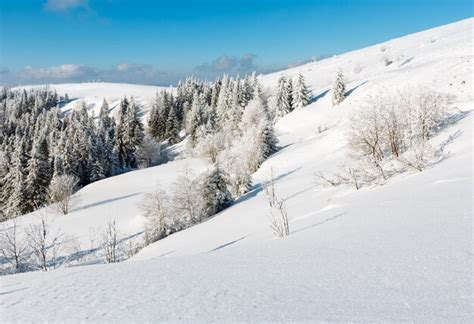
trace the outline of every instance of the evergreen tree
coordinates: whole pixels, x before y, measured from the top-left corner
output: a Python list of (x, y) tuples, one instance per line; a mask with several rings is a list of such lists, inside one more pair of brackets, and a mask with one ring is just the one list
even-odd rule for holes
[[(186, 132), (189, 134), (193, 147), (196, 142), (199, 135), (198, 132), (200, 128), (206, 123), (204, 112), (206, 109), (204, 101), (202, 97), (196, 91), (193, 97), (193, 101), (186, 125)], [(209, 108), (211, 107), (206, 107)]]
[(309, 104), (310, 100), (310, 91), (306, 85), (305, 82), (304, 78), (302, 74), (299, 74), (297, 82), (295, 88), (293, 92), (293, 104), (294, 108), (301, 108)]
[(291, 103), (289, 97), (288, 86), (288, 82), (285, 76), (281, 76), (278, 82), (276, 97), (275, 118), (279, 119), (280, 118), (287, 114), (291, 111)]
[(294, 106), (293, 104), (294, 100), (294, 96), (293, 98), (294, 91), (293, 82), (291, 78), (289, 78), (287, 82), (288, 103), (289, 112), (293, 111), (295, 107)]
[(178, 120), (174, 106), (171, 106), (168, 112), (168, 114), (166, 122), (166, 137), (168, 140), (170, 144), (174, 144), (178, 143), (180, 138), (179, 135), (180, 130), (179, 127), (180, 124)]
[(332, 105), (335, 106), (341, 103), (345, 98), (345, 83), (343, 75), (341, 70), (339, 70), (337, 76), (334, 86), (333, 90)]
[(205, 217), (209, 217), (217, 213), (230, 206), (232, 202), (232, 198), (230, 193), (227, 188), (227, 181), (226, 176), (219, 166), (217, 164), (213, 169), (204, 176), (201, 183), (201, 191), (203, 199), (203, 212)]
[(49, 158), (49, 149), (45, 134), (40, 134), (39, 138), (34, 142), (31, 157), (28, 162), (27, 172), (28, 174), (26, 181), (26, 188), (28, 195), (30, 198), (29, 204), (27, 208), (31, 211), (44, 205), (47, 201), (47, 191), (52, 175)]

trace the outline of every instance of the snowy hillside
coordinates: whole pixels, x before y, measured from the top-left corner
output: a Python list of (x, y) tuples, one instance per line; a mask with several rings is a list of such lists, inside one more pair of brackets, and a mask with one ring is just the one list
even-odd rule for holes
[[(269, 89), (274, 89), (280, 75), (295, 76), (302, 73), (310, 85), (314, 98), (313, 103), (284, 117), (276, 124), (280, 150), (268, 159), (253, 176), (254, 189), (239, 199), (229, 208), (206, 221), (147, 246), (132, 258), (122, 263), (89, 265), (1, 277), (0, 300), (2, 321), (270, 321), (392, 321), (473, 322), (472, 264), (473, 168), (473, 37), (474, 19), (468, 19), (320, 61), (260, 77), (260, 81)], [(428, 86), (453, 97), (449, 112), (457, 118), (431, 140), (433, 146), (444, 146), (445, 158), (422, 172), (406, 172), (391, 178), (384, 186), (370, 186), (357, 190), (347, 186), (328, 188), (317, 184), (315, 171), (333, 172), (345, 161), (347, 152), (347, 124), (352, 114), (363, 107), (369, 96), (385, 91)], [(141, 234), (143, 226), (140, 204), (145, 194), (153, 191), (158, 181), (165, 190), (188, 165), (197, 175), (207, 168), (208, 162), (195, 159), (183, 159), (162, 165), (117, 176), (94, 183), (80, 190), (81, 202), (77, 210), (68, 215), (55, 217), (54, 226), (79, 239), (84, 249), (91, 239), (91, 229), (102, 226), (115, 219), (124, 238)], [(103, 97), (119, 99), (124, 93), (148, 100), (155, 94), (157, 87), (121, 85), (87, 84), (55, 86), (59, 93), (67, 92), (71, 98), (85, 98), (86, 102), (101, 102)], [(290, 235), (282, 239), (275, 239), (269, 227), (268, 203), (262, 188), (273, 170), (277, 195), (283, 198), (290, 218)], [(331, 104), (331, 90), (338, 69), (342, 69), (347, 81), (348, 98), (335, 108)], [(20, 225), (35, 222), (36, 215), (29, 214), (19, 218)]]

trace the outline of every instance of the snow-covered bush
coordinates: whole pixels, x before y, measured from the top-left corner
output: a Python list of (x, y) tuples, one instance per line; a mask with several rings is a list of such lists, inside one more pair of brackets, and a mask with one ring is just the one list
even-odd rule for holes
[(72, 195), (77, 188), (79, 182), (78, 178), (72, 175), (65, 175), (54, 176), (52, 180), (49, 187), (49, 197), (50, 201), (53, 205), (52, 207), (59, 213), (66, 215), (80, 202), (80, 197), (76, 195)]
[(332, 185), (349, 184), (358, 189), (362, 186), (373, 183), (382, 183), (393, 175), (408, 169), (422, 171), (436, 158), (436, 151), (428, 141), (440, 128), (446, 116), (446, 112), (449, 101), (448, 97), (435, 91), (424, 88), (416, 88), (391, 93), (387, 92), (371, 98), (367, 101), (366, 105), (353, 114), (349, 124), (348, 137), (350, 166), (346, 165), (340, 168), (340, 171), (330, 176), (317, 171), (316, 176), (320, 182)]
[(141, 205), (144, 217), (145, 217), (145, 244), (149, 244), (163, 238), (168, 235), (172, 216), (170, 208), (170, 203), (168, 195), (158, 186), (154, 192), (146, 195), (144, 200)]
[(202, 221), (202, 198), (200, 194), (200, 184), (198, 179), (187, 166), (177, 179), (173, 186), (173, 193), (171, 198), (172, 212), (174, 220), (168, 226), (168, 231), (178, 231), (191, 225), (192, 224)]
[[(391, 159), (401, 159), (403, 153), (410, 149), (417, 152), (416, 155), (426, 155), (428, 145), (424, 144), (439, 128), (446, 115), (448, 100), (446, 96), (435, 91), (424, 88), (410, 89), (392, 94), (382, 94), (368, 101), (367, 105), (358, 111), (352, 118), (348, 135), (351, 154), (357, 160), (369, 161), (374, 167), (380, 171), (380, 175), (385, 179), (386, 175), (383, 169), (384, 161)], [(418, 156), (417, 160), (424, 159)]]

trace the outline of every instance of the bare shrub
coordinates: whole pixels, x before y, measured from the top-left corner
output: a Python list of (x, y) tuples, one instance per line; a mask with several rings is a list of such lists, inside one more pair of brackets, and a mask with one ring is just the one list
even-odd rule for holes
[(51, 268), (56, 268), (58, 264), (57, 259), (63, 247), (64, 239), (64, 235), (59, 228), (53, 232), (52, 223), (45, 212), (40, 215), (39, 223), (31, 225), (26, 232), (28, 243), (36, 259), (38, 267), (45, 271)]
[(271, 168), (270, 173), (270, 179), (265, 187), (265, 192), (268, 199), (269, 204), (272, 209), (276, 203), (277, 199), (275, 191), (274, 182), (274, 173), (273, 168)]
[(409, 169), (417, 171), (422, 171), (428, 167), (430, 163), (436, 156), (436, 150), (425, 139), (420, 141), (416, 141), (412, 143), (409, 148), (398, 160), (402, 165)]
[(115, 221), (109, 221), (106, 226), (105, 230), (102, 232), (101, 239), (101, 248), (103, 252), (105, 258), (108, 263), (114, 263), (119, 261), (119, 239)]
[(80, 198), (76, 195), (72, 195), (77, 188), (79, 180), (77, 177), (70, 175), (59, 175), (61, 176), (54, 177), (51, 182), (49, 188), (49, 199), (52, 204), (54, 204), (52, 207), (59, 213), (63, 214), (67, 214), (80, 202)]
[(134, 240), (130, 239), (128, 239), (128, 240), (122, 243), (121, 246), (122, 254), (126, 260), (132, 257), (136, 254), (142, 249), (144, 245), (139, 242), (134, 242)]
[(289, 228), (289, 223), (288, 214), (284, 205), (283, 200), (276, 200), (274, 206), (270, 208), (270, 226), (274, 235), (279, 238), (280, 238), (290, 235)]
[(270, 227), (273, 233), (276, 237), (281, 238), (290, 235), (289, 224), (289, 219), (287, 211), (284, 205), (284, 201), (276, 196), (274, 185), (273, 169), (271, 169), (271, 177), (265, 189), (265, 193), (266, 193), (269, 204), (270, 210), (270, 215), (269, 219), (270, 223)]
[(25, 267), (27, 263), (28, 257), (28, 246), (25, 240), (21, 240), (19, 236), (18, 227), (16, 220), (13, 220), (10, 227), (6, 228), (5, 225), (0, 231), (0, 252), (3, 257), (13, 268), (13, 272), (21, 272)]

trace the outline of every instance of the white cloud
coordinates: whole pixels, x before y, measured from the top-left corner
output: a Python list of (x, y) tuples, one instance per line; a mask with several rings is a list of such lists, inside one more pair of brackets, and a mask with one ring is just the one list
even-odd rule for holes
[(96, 73), (93, 69), (84, 65), (68, 64), (64, 64), (62, 65), (43, 68), (36, 68), (29, 66), (26, 67), (20, 72), (24, 77), (34, 79), (56, 79), (60, 80), (69, 79), (80, 78), (86, 76), (90, 76)]
[(51, 11), (62, 12), (66, 12), (73, 9), (80, 8), (87, 8), (89, 7), (88, 0), (47, 0), (44, 6), (45, 9)]

